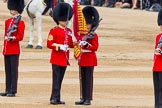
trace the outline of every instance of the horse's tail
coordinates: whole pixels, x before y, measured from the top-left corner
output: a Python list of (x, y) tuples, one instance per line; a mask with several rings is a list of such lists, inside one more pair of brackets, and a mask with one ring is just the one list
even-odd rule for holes
[(29, 6), (32, 1), (33, 0), (30, 0), (25, 7), (26, 10), (28, 15), (31, 19), (34, 19), (35, 17), (35, 15), (31, 14), (29, 11)]
[(29, 4), (33, 1), (31, 0), (27, 1), (25, 0), (25, 4), (24, 11), (28, 6), (29, 8)]

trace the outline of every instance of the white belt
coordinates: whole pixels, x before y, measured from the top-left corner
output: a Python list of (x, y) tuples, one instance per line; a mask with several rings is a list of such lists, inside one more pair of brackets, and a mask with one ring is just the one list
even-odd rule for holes
[(91, 50), (81, 49), (81, 52), (93, 52)]

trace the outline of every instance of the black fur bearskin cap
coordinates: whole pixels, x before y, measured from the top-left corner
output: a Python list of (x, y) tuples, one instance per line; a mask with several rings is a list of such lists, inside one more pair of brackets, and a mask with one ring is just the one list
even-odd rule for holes
[(72, 6), (71, 8), (70, 4), (62, 2), (63, 3), (59, 3), (58, 6), (57, 4), (53, 11), (53, 19), (56, 23), (58, 26), (58, 21), (66, 21), (71, 19), (73, 14), (72, 10)]
[(19, 15), (20, 14), (23, 12), (24, 6), (24, 0), (8, 0), (7, 5), (8, 9), (10, 10), (14, 10), (18, 11)]
[(92, 24), (92, 27), (96, 26), (99, 22), (99, 14), (97, 10), (93, 7), (91, 6), (87, 6), (83, 8), (82, 11), (85, 18), (87, 24)]
[(158, 14), (158, 19), (157, 20), (158, 26), (162, 25), (162, 10), (161, 8)]

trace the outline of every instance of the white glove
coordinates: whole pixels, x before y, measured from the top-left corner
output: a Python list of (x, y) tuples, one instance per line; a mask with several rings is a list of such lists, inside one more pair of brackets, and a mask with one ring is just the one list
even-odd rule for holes
[(9, 37), (7, 38), (9, 39), (16, 39), (15, 36), (11, 36)]
[(69, 50), (67, 45), (60, 45), (60, 50), (65, 51)]
[(79, 45), (81, 46), (85, 46), (89, 43), (85, 41), (84, 41), (80, 41)]
[(156, 56), (157, 55), (161, 55), (162, 51), (160, 48), (156, 48), (155, 51)]
[(17, 38), (15, 36), (11, 36), (9, 37), (5, 36), (5, 40), (9, 41), (13, 41), (12, 40)]

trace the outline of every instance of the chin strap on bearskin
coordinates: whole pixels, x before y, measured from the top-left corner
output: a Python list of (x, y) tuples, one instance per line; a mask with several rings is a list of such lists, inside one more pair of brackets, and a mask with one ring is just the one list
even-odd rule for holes
[(97, 26), (92, 27), (92, 28), (88, 33), (82, 40), (85, 41), (88, 39), (92, 39), (93, 38), (93, 34), (94, 34), (96, 29), (98, 28), (99, 24), (102, 19), (103, 18), (100, 18), (97, 24), (95, 25)]

